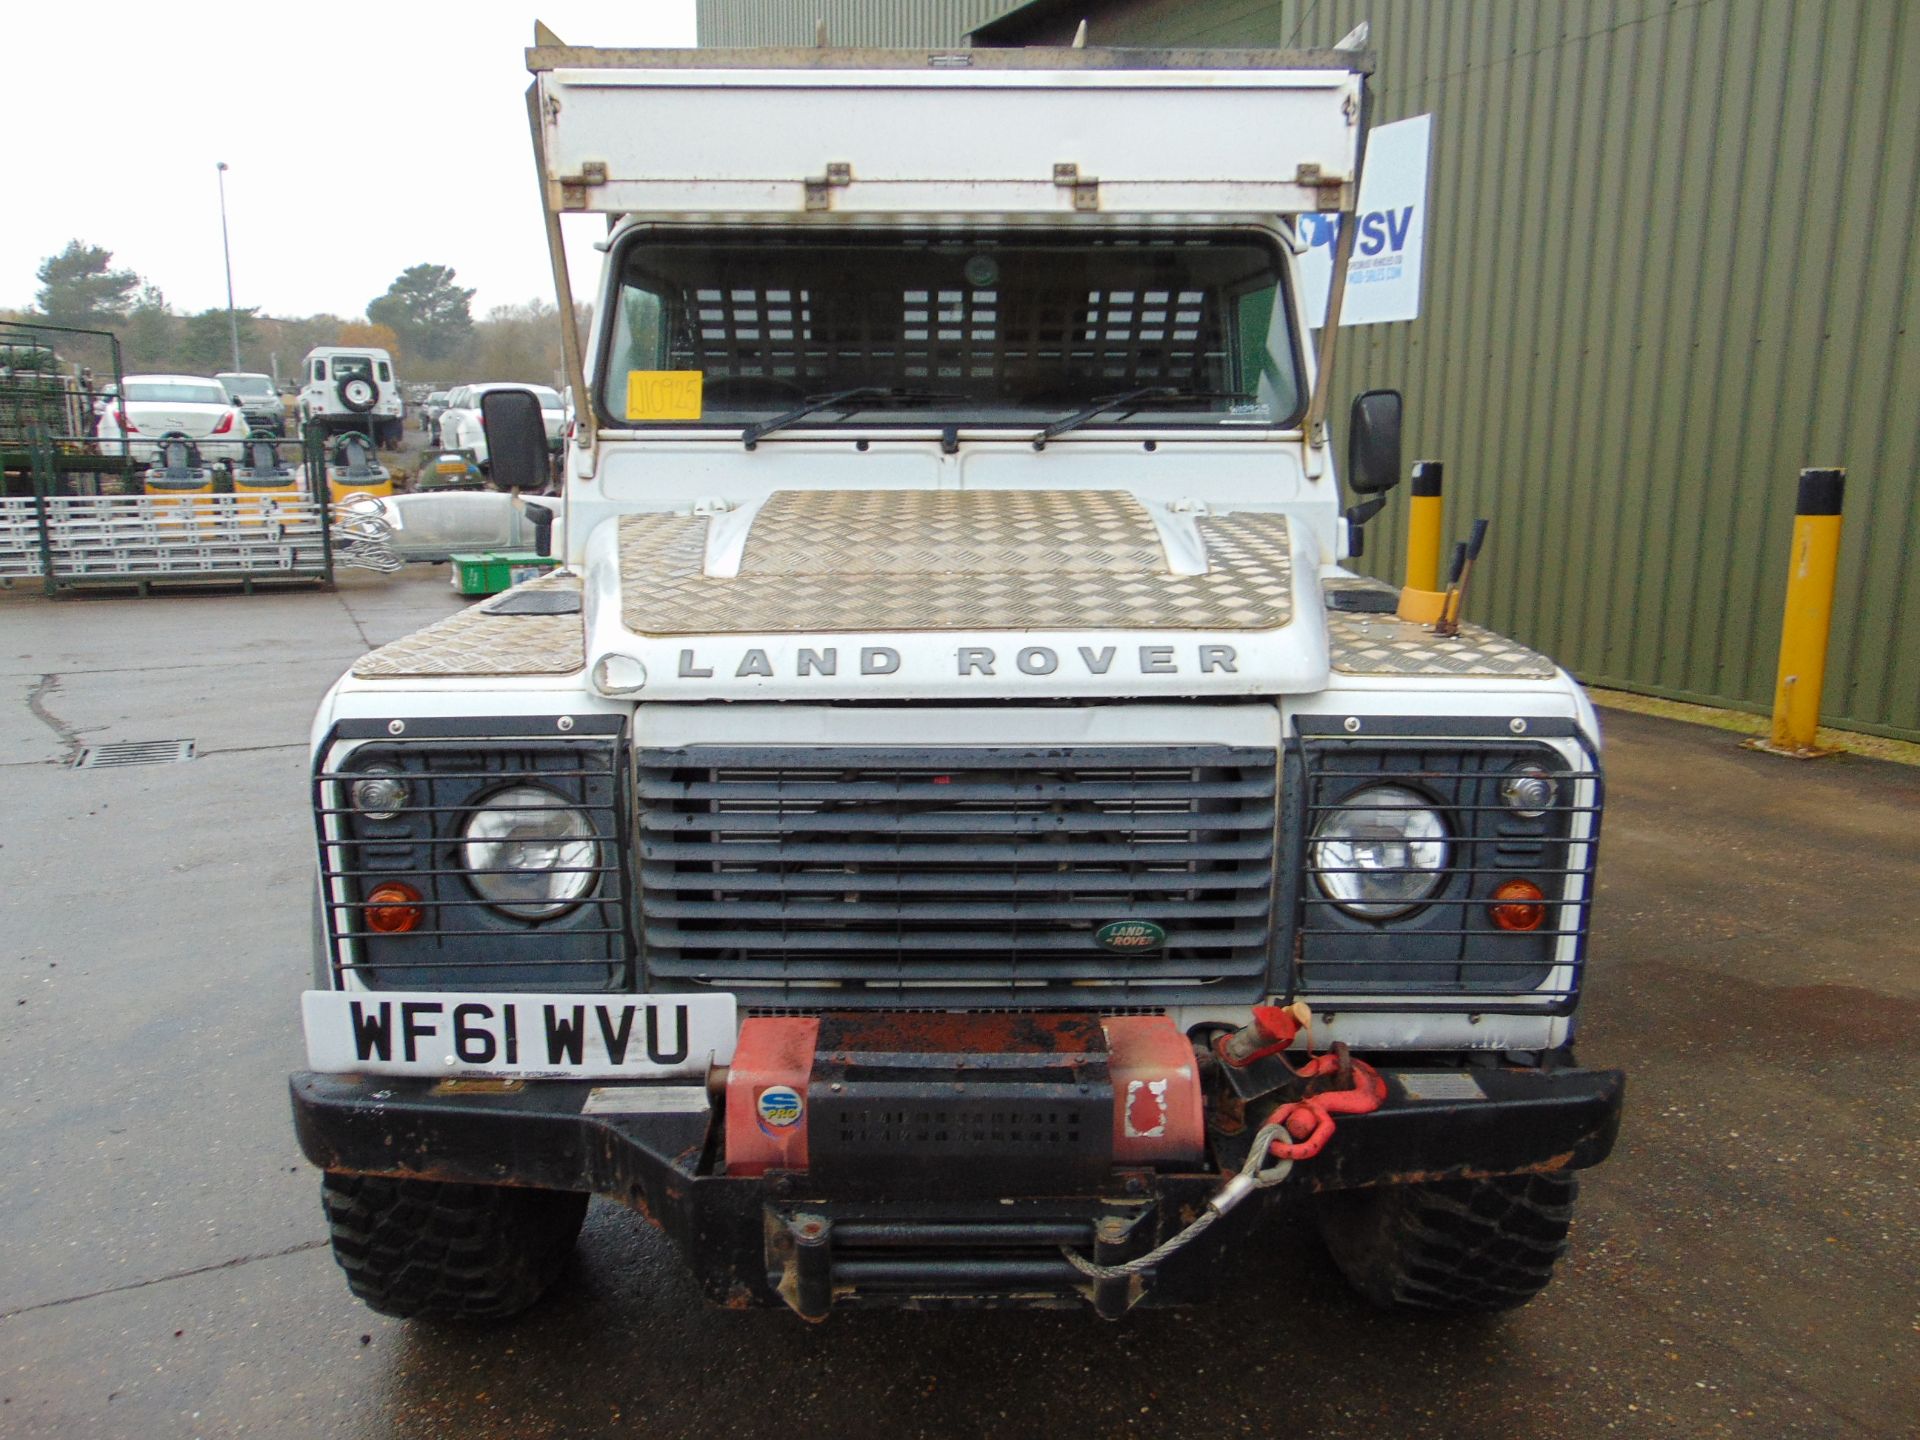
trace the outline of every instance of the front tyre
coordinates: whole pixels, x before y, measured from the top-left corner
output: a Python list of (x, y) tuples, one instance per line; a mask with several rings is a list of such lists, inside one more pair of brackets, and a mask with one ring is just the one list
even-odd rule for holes
[(1566, 1251), (1578, 1181), (1569, 1174), (1549, 1173), (1437, 1182), (1328, 1193), (1316, 1198), (1320, 1232), (1337, 1267), (1356, 1291), (1380, 1308), (1461, 1314), (1502, 1312), (1522, 1306), (1547, 1287), (1554, 1265)]
[(351, 1292), (377, 1312), (399, 1318), (480, 1321), (508, 1318), (530, 1307), (554, 1282), (572, 1250), (587, 1208), (587, 1195), (515, 1188), (387, 1178), (327, 1172), (321, 1193), (334, 1257), (346, 1275)]

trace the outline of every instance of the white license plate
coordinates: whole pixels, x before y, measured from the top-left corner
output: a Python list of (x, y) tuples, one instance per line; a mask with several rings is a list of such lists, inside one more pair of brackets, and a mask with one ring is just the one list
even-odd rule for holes
[(725, 994), (626, 996), (567, 994), (307, 991), (302, 995), (309, 1068), (319, 1072), (403, 1075), (580, 1078), (646, 1078), (705, 1075), (710, 1065), (731, 1060), (736, 1035), (735, 997)]

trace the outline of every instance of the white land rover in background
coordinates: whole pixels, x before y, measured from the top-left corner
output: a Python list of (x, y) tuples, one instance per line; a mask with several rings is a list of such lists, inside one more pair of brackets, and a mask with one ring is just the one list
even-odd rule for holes
[[(334, 1252), (356, 1295), (391, 1315), (506, 1316), (561, 1275), (590, 1193), (662, 1227), (717, 1303), (784, 1305), (813, 1320), (845, 1305), (1088, 1304), (1101, 1315), (1200, 1298), (1256, 1263), (1259, 1227), (1315, 1222), (1344, 1274), (1379, 1304), (1449, 1311), (1506, 1310), (1539, 1292), (1566, 1244), (1578, 1172), (1610, 1152), (1625, 1080), (1573, 1058), (1601, 800), (1595, 715), (1574, 680), (1543, 656), (1470, 624), (1441, 636), (1345, 562), (1399, 471), (1399, 396), (1359, 395), (1344, 426), (1346, 502), (1325, 420), (1341, 287), (1317, 341), (1301, 322), (1296, 215), (1337, 210), (1351, 250), (1372, 60), (1357, 51), (592, 51), (536, 31), (537, 138), (561, 316), (575, 314), (558, 217), (611, 216), (593, 335), (564, 337), (577, 426), (567, 450), (558, 570), (363, 656), (324, 698), (312, 734), (320, 833), (313, 988), (303, 998), (309, 1067), (291, 1081), (298, 1138), (319, 1168)], [(496, 486), (529, 490), (546, 451), (536, 402), (506, 389), (482, 397)]]
[(358, 431), (369, 435), (379, 446), (391, 448), (401, 444), (404, 420), (404, 401), (389, 352), (373, 346), (318, 347), (308, 352), (302, 363), (302, 382), (296, 408), (301, 427), (316, 423), (329, 435)]

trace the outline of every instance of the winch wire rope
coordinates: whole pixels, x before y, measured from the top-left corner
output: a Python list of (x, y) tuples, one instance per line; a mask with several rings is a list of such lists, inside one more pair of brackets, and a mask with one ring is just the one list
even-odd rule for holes
[[(1260, 1129), (1239, 1172), (1226, 1182), (1192, 1223), (1146, 1254), (1115, 1265), (1101, 1265), (1062, 1245), (1061, 1252), (1076, 1270), (1096, 1280), (1128, 1278), (1146, 1271), (1198, 1237), (1250, 1194), (1285, 1181), (1296, 1161), (1316, 1158), (1333, 1135), (1338, 1114), (1359, 1115), (1378, 1109), (1387, 1099), (1387, 1082), (1371, 1064), (1351, 1056), (1344, 1044), (1336, 1043), (1328, 1053), (1309, 1053), (1305, 1065), (1286, 1064), (1297, 1081), (1333, 1080), (1339, 1083), (1277, 1106)], [(1302, 1028), (1310, 1031), (1312, 1014), (1304, 1004), (1288, 1007), (1255, 1006), (1250, 1026), (1214, 1046), (1223, 1063), (1245, 1066), (1251, 1060), (1282, 1053)], [(1240, 1055), (1236, 1060), (1230, 1039), (1241, 1039)]]
[(1288, 1137), (1284, 1125), (1268, 1124), (1258, 1133), (1242, 1166), (1209, 1200), (1203, 1212), (1185, 1228), (1144, 1255), (1113, 1265), (1100, 1264), (1063, 1245), (1060, 1252), (1076, 1270), (1094, 1280), (1128, 1279), (1151, 1268), (1194, 1240), (1251, 1193), (1284, 1182), (1293, 1167), (1293, 1160), (1282, 1160), (1263, 1167), (1271, 1145)]

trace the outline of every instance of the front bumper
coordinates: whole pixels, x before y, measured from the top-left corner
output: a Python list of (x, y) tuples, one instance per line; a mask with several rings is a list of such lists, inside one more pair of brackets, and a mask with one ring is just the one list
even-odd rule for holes
[(712, 1301), (734, 1307), (786, 1304), (811, 1319), (844, 1305), (1092, 1304), (1111, 1319), (1137, 1303), (1193, 1303), (1209, 1296), (1266, 1208), (1307, 1192), (1588, 1167), (1607, 1158), (1618, 1130), (1625, 1083), (1623, 1072), (1570, 1069), (1473, 1068), (1478, 1099), (1415, 1100), (1391, 1058), (1375, 1057), (1390, 1080), (1390, 1100), (1375, 1113), (1343, 1117), (1327, 1151), (1237, 1210), (1136, 1282), (1088, 1281), (1059, 1255), (1063, 1243), (1108, 1264), (1144, 1253), (1191, 1222), (1244, 1157), (1252, 1129), (1208, 1135), (1218, 1170), (1115, 1168), (1101, 1185), (1062, 1185), (1063, 1194), (1003, 1194), (984, 1175), (976, 1188), (943, 1186), (940, 1194), (859, 1196), (827, 1192), (804, 1171), (747, 1178), (722, 1174), (719, 1108), (620, 1114), (588, 1110), (593, 1082), (536, 1081), (502, 1084), (301, 1073), (290, 1081), (296, 1130), (306, 1158), (322, 1169), (435, 1180), (592, 1192), (635, 1208), (672, 1238)]

